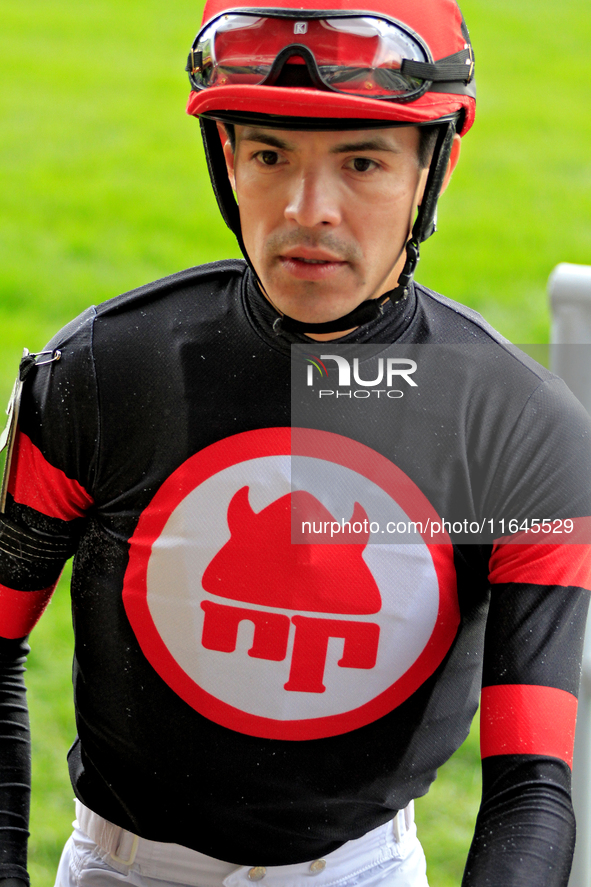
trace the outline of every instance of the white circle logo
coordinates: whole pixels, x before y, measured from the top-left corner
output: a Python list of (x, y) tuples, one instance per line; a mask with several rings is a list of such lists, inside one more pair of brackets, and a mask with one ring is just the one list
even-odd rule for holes
[[(459, 622), (451, 542), (394, 544), (382, 535), (388, 522), (438, 520), (434, 510), (412, 481), (387, 459), (364, 445), (335, 434), (304, 429), (275, 428), (247, 432), (221, 441), (192, 456), (165, 482), (141, 517), (132, 539), (123, 595), (126, 611), (146, 658), (173, 690), (200, 713), (223, 726), (252, 735), (297, 740), (334, 735), (365, 725), (398, 706), (438, 667), (450, 647)], [(331, 525), (342, 527), (330, 538), (326, 531)], [(296, 535), (305, 526), (308, 535)]]

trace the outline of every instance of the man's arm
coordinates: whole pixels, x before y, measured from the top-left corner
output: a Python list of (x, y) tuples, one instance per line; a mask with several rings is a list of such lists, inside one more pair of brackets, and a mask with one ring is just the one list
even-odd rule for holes
[[(86, 511), (92, 504), (92, 498), (86, 491), (89, 476), (80, 473), (91, 460), (98, 440), (96, 394), (90, 345), (92, 313), (88, 312), (68, 327), (56, 338), (55, 347), (63, 348), (61, 361), (32, 366), (24, 384), (18, 429), (15, 436), (4, 510), (0, 520), (0, 878), (28, 882), (26, 863), (30, 785), (30, 749), (27, 705), (23, 674), (28, 647), (27, 638), (49, 601), (66, 561), (75, 551)], [(2, 887), (12, 887), (5, 879)]]
[[(29, 650), (27, 636), (40, 617), (56, 585), (65, 561), (73, 551), (74, 538), (65, 532), (69, 527), (54, 521), (15, 501), (10, 494), (7, 505), (7, 513), (0, 516), (0, 738), (2, 744), (0, 758), (0, 878), (18, 878), (27, 882), (26, 857), (30, 787), (30, 748), (28, 714), (24, 681), (25, 661)], [(61, 532), (47, 533), (50, 527)], [(27, 469), (21, 461), (20, 471)], [(44, 528), (32, 529), (36, 523)]]
[(25, 659), (29, 648), (25, 639), (10, 640), (0, 639), (0, 734), (2, 738), (2, 753), (0, 759), (0, 878), (18, 878), (28, 882), (26, 864), (26, 843), (28, 835), (30, 768), (30, 750), (28, 716), (23, 676)]
[(572, 756), (581, 660), (588, 601), (591, 549), (585, 545), (496, 545), (491, 562), (492, 595), (486, 635), (481, 708), (481, 742), (483, 761), (483, 796), (463, 881), (464, 887), (495, 885), (502, 887), (565, 887), (568, 881), (575, 841), (575, 824), (570, 795)]

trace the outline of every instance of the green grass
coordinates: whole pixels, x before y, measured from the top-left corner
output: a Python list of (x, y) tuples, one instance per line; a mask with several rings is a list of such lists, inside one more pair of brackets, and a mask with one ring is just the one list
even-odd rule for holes
[[(183, 114), (187, 91), (183, 61), (200, 19), (198, 8), (187, 0), (88, 0), (84, 4), (57, 0), (4, 0), (0, 36), (0, 365), (0, 401), (7, 398), (22, 346), (39, 350), (56, 329), (89, 304), (184, 267), (239, 253), (219, 217), (207, 178), (196, 121)], [(418, 279), (479, 310), (513, 342), (546, 342), (550, 325), (545, 291), (548, 274), (559, 261), (591, 263), (591, 118), (589, 102), (591, 22), (587, 0), (520, 0), (466, 0), (462, 5), (476, 48), (479, 107), (475, 128), (466, 140), (460, 164), (440, 209), (440, 231), (424, 248)], [(63, 582), (47, 614), (33, 634), (29, 678), (35, 749), (31, 861), (34, 887), (49, 887), (73, 815), (64, 755), (74, 735), (70, 689), (71, 636), (67, 588)], [(416, 804), (433, 887), (458, 886), (480, 792), (476, 733), (443, 770), (428, 797)]]
[(459, 887), (479, 805), (481, 788), (478, 718), (475, 718), (470, 735), (461, 748), (440, 771), (437, 779), (426, 796), (415, 801), (415, 813), (419, 835), (426, 854), (428, 879), (432, 887)]

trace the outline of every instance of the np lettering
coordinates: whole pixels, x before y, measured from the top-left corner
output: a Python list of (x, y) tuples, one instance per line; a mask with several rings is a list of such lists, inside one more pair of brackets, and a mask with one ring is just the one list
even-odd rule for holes
[(362, 669), (373, 669), (376, 665), (380, 628), (376, 623), (295, 615), (290, 618), (285, 615), (203, 601), (201, 606), (205, 614), (202, 637), (203, 648), (226, 653), (235, 652), (240, 622), (247, 621), (254, 625), (253, 643), (248, 651), (250, 657), (282, 662), (287, 656), (290, 625), (290, 620), (295, 630), (289, 678), (283, 689), (293, 692), (320, 693), (327, 691), (323, 681), (330, 638), (343, 639), (343, 654), (336, 664), (341, 668)]

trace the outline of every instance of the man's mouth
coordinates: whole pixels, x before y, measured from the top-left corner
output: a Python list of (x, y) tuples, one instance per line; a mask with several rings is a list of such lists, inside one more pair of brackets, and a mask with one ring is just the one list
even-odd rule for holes
[(285, 271), (293, 277), (306, 280), (320, 280), (333, 274), (344, 268), (349, 263), (339, 257), (332, 254), (328, 250), (302, 247), (294, 247), (279, 255), (279, 260)]

